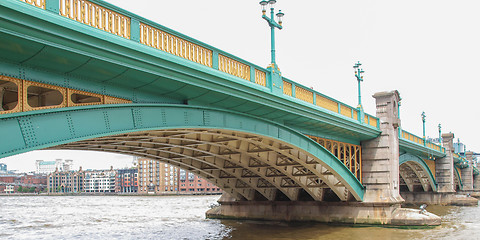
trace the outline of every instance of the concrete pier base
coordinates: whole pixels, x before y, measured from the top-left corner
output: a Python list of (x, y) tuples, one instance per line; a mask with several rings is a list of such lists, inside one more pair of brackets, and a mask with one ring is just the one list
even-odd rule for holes
[(419, 205), (423, 204), (432, 205), (443, 205), (464, 206), (478, 206), (478, 199), (473, 197), (467, 196), (466, 194), (450, 193), (426, 192), (401, 192), (401, 196), (405, 199), (405, 204), (412, 204)]
[(469, 195), (472, 197), (477, 198), (475, 199), (480, 199), (480, 192), (473, 192)]
[(428, 212), (422, 213), (417, 209), (411, 209), (401, 208), (399, 204), (372, 203), (352, 202), (302, 202), (280, 201), (271, 202), (269, 201), (257, 201), (225, 202), (219, 201), (220, 205), (209, 210), (206, 214), (207, 218), (228, 219), (270, 220), (277, 221), (312, 221), (328, 223), (357, 224), (385, 225), (408, 226), (433, 226), (441, 224), (441, 218)]

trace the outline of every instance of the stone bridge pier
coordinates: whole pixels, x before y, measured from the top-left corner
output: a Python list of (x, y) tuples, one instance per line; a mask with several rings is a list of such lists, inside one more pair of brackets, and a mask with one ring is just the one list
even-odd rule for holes
[[(478, 175), (474, 175), (473, 178), (473, 191), (477, 193), (474, 195), (479, 195), (480, 189), (480, 174)], [(470, 157), (472, 160), (473, 162), (473, 152), (469, 152), (468, 154), (467, 152), (467, 160)], [(478, 168), (479, 167), (477, 163), (472, 163)]]
[(364, 194), (361, 200), (349, 198), (341, 201), (243, 201), (235, 201), (224, 194), (219, 200), (220, 206), (207, 211), (207, 217), (216, 218), (251, 219), (291, 221), (314, 221), (334, 223), (397, 225), (439, 225), (441, 221), (439, 217), (428, 212), (422, 213), (417, 209), (400, 208), (404, 201), (399, 192), (399, 137), (398, 130), (400, 123), (398, 116), (398, 105), (400, 98), (398, 91), (376, 93), (373, 97), (376, 99), (377, 117), (381, 120), (380, 127), (382, 133), (377, 138), (362, 142), (362, 182), (364, 186)]
[(472, 192), (474, 187), (473, 184), (474, 184), (473, 180), (473, 153), (471, 152), (466, 152), (465, 155), (466, 158), (468, 163), (468, 167), (463, 168), (462, 167), (461, 172), (463, 187), (463, 191), (466, 192)]

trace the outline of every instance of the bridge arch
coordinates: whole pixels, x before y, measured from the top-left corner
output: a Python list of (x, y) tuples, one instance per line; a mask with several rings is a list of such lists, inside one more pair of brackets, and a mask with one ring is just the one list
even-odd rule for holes
[(405, 153), (400, 156), (400, 162), (399, 160), (400, 168), (400, 176), (403, 181), (407, 186), (410, 192), (415, 190), (415, 186), (421, 186), (424, 191), (437, 191), (437, 184), (433, 175), (429, 167), (424, 160), (417, 156), (409, 153)]
[(459, 190), (463, 190), (463, 182), (462, 184), (461, 174), (457, 167), (454, 167), (454, 177), (455, 187), (457, 191)]
[(102, 105), (43, 110), (11, 114), (0, 116), (0, 126), (5, 135), (10, 137), (0, 139), (0, 158), (34, 150), (47, 148), (58, 149), (93, 150), (127, 154), (146, 157), (166, 162), (193, 172), (208, 179), (238, 200), (274, 200), (283, 199), (295, 201), (306, 197), (318, 201), (323, 201), (325, 189), (329, 188), (343, 201), (349, 200), (350, 195), (360, 202), (363, 198), (364, 188), (351, 172), (332, 154), (320, 145), (306, 136), (281, 124), (252, 116), (219, 109), (184, 105), (154, 104), (122, 104), (120, 105)]

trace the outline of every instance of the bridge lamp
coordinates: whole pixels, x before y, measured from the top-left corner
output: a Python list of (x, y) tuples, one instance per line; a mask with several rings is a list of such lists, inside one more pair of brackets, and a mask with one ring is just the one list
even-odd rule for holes
[(268, 3), (268, 2), (269, 1), (263, 0), (260, 2), (261, 8), (262, 6), (262, 11), (263, 15), (266, 15), (266, 11)]
[(421, 117), (422, 117), (423, 127), (423, 137), (425, 140), (425, 126), (426, 116), (425, 112), (422, 112)]
[[(262, 11), (262, 18), (266, 20), (268, 24), (271, 29), (271, 64), (272, 68), (277, 69), (278, 71), (278, 69), (275, 62), (275, 36), (274, 32), (275, 28), (282, 29), (282, 24), (284, 15), (285, 14), (280, 11), (276, 14), (274, 12), (274, 6), (277, 1), (275, 0), (263, 0), (258, 3), (261, 5)], [(270, 17), (266, 16), (267, 6), (270, 8)], [(274, 20), (276, 15), (278, 23)]]
[(276, 0), (269, 0), (268, 2), (270, 9), (273, 9), (276, 2)]
[(359, 61), (352, 67), (355, 69), (355, 76), (358, 82), (358, 108), (362, 109), (363, 108), (361, 102), (361, 88), (360, 83), (363, 82), (363, 73), (364, 73), (363, 69), (358, 68), (362, 65)]
[(441, 132), (442, 134), (441, 129), (442, 129), (441, 124), (438, 124), (439, 134), (439, 143), (441, 144), (442, 143), (442, 139), (441, 134), (442, 136)]
[(280, 12), (282, 11), (280, 9), (279, 12), (276, 14), (278, 23), (280, 24), (278, 25), (282, 25), (284, 13)]

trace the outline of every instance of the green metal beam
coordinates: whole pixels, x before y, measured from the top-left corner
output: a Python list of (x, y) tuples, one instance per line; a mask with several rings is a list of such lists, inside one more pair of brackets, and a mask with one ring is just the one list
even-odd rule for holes
[(122, 104), (120, 105), (101, 105), (54, 109), (17, 113), (5, 115), (0, 115), (0, 129), (10, 137), (0, 139), (0, 158), (34, 150), (46, 148), (77, 141), (132, 132), (165, 129), (193, 128), (220, 129), (256, 134), (280, 141), (307, 152), (319, 160), (321, 165), (328, 169), (345, 184), (352, 194), (359, 200), (363, 199), (364, 189), (362, 185), (342, 162), (331, 153), (305, 135), (278, 123), (248, 115), (220, 109), (182, 105), (142, 104)]
[(428, 178), (433, 191), (437, 191), (437, 184), (433, 174), (428, 166), (423, 159), (415, 155), (407, 153), (400, 155), (399, 161), (399, 165), (401, 165), (407, 162), (412, 162), (421, 167), (425, 173), (427, 173)]

